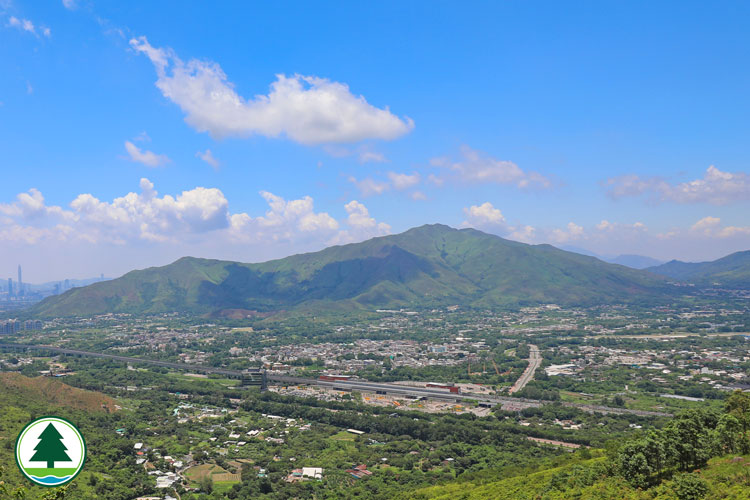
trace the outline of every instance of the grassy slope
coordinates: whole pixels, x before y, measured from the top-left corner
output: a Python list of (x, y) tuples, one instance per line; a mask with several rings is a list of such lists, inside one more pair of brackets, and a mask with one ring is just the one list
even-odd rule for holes
[(544, 245), (533, 246), (507, 240), (471, 229), (456, 230), (442, 225), (421, 226), (400, 234), (372, 239), (361, 243), (331, 247), (319, 252), (296, 255), (259, 264), (250, 264), (191, 258), (183, 258), (168, 266), (130, 272), (121, 278), (70, 291), (42, 302), (31, 312), (40, 315), (80, 315), (110, 312), (151, 312), (184, 311), (204, 313), (225, 309), (274, 310), (305, 306), (345, 308), (400, 307), (457, 304), (485, 307), (545, 303), (572, 305), (622, 301), (639, 297), (656, 298), (667, 289), (664, 278)]

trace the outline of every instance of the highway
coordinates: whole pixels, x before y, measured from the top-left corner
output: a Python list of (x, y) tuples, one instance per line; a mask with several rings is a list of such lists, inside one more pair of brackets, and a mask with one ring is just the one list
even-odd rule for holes
[(520, 377), (509, 391), (510, 395), (523, 389), (528, 382), (533, 379), (534, 374), (536, 370), (540, 365), (542, 361), (538, 347), (535, 345), (529, 344), (530, 353), (529, 356), (529, 364)]
[[(261, 376), (269, 383), (289, 385), (316, 385), (346, 391), (360, 391), (407, 396), (415, 398), (422, 397), (454, 401), (458, 402), (468, 400), (495, 405), (501, 405), (518, 410), (525, 408), (536, 407), (552, 403), (548, 401), (485, 395), (470, 393), (451, 393), (441, 390), (388, 383), (380, 383), (357, 379), (345, 381), (330, 381), (277, 374), (257, 368), (246, 371), (234, 370), (197, 365), (115, 355), (41, 345), (11, 344), (0, 343), (0, 349), (39, 350), (62, 354), (109, 359), (130, 363), (141, 363), (182, 370), (217, 374), (241, 379), (250, 375)], [(576, 408), (590, 412), (621, 414), (633, 414), (641, 416), (651, 416), (672, 417), (669, 413), (616, 408), (567, 402), (561, 402), (563, 406)], [(536, 346), (530, 346), (535, 350), (538, 357), (539, 352)], [(536, 366), (542, 361), (540, 356)]]
[(259, 368), (250, 369), (246, 372), (241, 371), (190, 364), (170, 362), (150, 359), (138, 358), (130, 356), (123, 356), (79, 350), (40, 345), (14, 344), (8, 344), (0, 343), (0, 349), (16, 349), (49, 351), (54, 353), (98, 358), (109, 359), (131, 363), (141, 363), (189, 371), (220, 374), (233, 378), (241, 378), (248, 374), (262, 374), (263, 370)]

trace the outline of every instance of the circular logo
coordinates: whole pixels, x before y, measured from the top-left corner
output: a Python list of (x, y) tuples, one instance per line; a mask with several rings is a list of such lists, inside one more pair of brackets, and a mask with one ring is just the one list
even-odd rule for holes
[(45, 416), (37, 419), (26, 425), (19, 435), (16, 445), (15, 455), (17, 464), (22, 473), (31, 481), (42, 486), (53, 487), (64, 485), (72, 480), (82, 470), (86, 457), (86, 445), (83, 437), (75, 425), (64, 419), (52, 416)]

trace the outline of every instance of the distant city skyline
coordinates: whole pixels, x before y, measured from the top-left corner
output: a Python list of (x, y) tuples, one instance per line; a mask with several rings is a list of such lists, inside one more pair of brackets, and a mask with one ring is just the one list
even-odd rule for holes
[(475, 228), (522, 242), (580, 248), (601, 255), (635, 254), (662, 260), (705, 261), (750, 248), (750, 102), (747, 98), (750, 69), (741, 63), (750, 44), (750, 4), (662, 3), (642, 2), (574, 5), (556, 2), (399, 2), (314, 4), (142, 2), (117, 3), (0, 1), (0, 140), (3, 181), (0, 185), (0, 277), (13, 277), (19, 261), (30, 284), (99, 275), (118, 276), (130, 270), (165, 265), (185, 255), (257, 262), (397, 232), (428, 223)]

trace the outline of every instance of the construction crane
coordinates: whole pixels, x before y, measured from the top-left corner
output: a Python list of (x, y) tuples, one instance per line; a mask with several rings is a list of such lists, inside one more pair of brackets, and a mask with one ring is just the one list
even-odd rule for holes
[(492, 359), (492, 363), (496, 372), (497, 375), (500, 375), (500, 373), (497, 365), (494, 359)]

